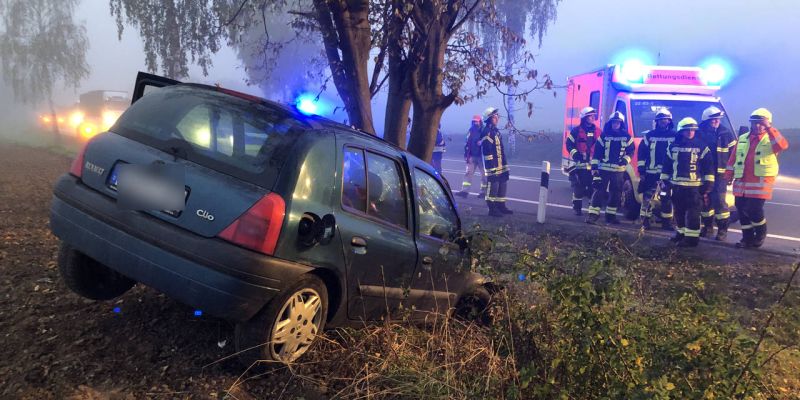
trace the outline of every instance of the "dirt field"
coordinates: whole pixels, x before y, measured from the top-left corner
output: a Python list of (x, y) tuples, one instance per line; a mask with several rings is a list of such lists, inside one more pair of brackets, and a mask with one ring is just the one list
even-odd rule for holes
[[(223, 321), (204, 316), (196, 317), (194, 311), (152, 290), (138, 286), (113, 303), (85, 300), (70, 292), (60, 280), (55, 262), (59, 242), (48, 229), (48, 214), (53, 182), (69, 168), (70, 159), (42, 150), (0, 143), (0, 210), (0, 334), (3, 343), (0, 350), (0, 399), (43, 399), (224, 398), (226, 389), (232, 388), (243, 369), (234, 361), (215, 362), (233, 353), (232, 328)], [(232, 390), (235, 399), (293, 397), (309, 390), (290, 378), (289, 374), (278, 370), (269, 377), (259, 379), (255, 385), (245, 384), (246, 390)]]

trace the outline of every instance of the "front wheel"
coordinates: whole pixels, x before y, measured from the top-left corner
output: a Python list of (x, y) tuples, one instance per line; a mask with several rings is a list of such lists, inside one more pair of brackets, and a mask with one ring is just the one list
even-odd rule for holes
[(467, 321), (475, 321), (485, 325), (492, 325), (493, 319), (491, 310), (493, 296), (485, 286), (477, 286), (463, 294), (456, 307), (455, 306), (454, 317)]
[(635, 220), (639, 217), (640, 211), (640, 206), (636, 199), (636, 198), (631, 179), (625, 179), (622, 188), (621, 203), (622, 201), (621, 207), (620, 207), (623, 211), (626, 218), (630, 220)]
[(312, 275), (306, 275), (271, 301), (252, 320), (237, 324), (235, 331), (236, 349), (243, 364), (249, 367), (259, 361), (274, 362), (285, 364), (292, 363), (307, 351), (324, 328), (328, 309), (328, 295), (326, 287), (320, 279)]

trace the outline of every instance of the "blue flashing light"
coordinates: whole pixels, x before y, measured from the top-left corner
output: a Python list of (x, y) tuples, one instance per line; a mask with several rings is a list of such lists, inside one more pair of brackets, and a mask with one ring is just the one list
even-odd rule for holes
[(526, 275), (522, 273), (521, 273), (519, 274), (518, 275), (518, 280), (521, 282), (526, 280)]
[(194, 312), (194, 316), (198, 317), (202, 316), (203, 312), (200, 310), (195, 310)]
[(713, 57), (707, 59), (700, 63), (700, 67), (702, 68), (701, 78), (707, 85), (716, 86), (722, 86), (730, 81), (735, 72), (735, 70), (732, 64), (726, 60), (718, 57)]
[(300, 98), (297, 102), (297, 109), (302, 113), (306, 115), (317, 115), (319, 108), (314, 100), (310, 98)]
[(121, 308), (119, 307), (114, 307), (112, 311), (117, 314), (121, 313)]
[(637, 59), (631, 59), (626, 61), (622, 64), (621, 69), (622, 78), (631, 83), (640, 83), (644, 82), (644, 77), (646, 73), (646, 66), (641, 60)]

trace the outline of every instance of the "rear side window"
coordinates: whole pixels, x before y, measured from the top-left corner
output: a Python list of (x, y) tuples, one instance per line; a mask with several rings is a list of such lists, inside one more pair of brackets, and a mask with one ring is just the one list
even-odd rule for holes
[(189, 86), (177, 85), (154, 90), (134, 103), (119, 119), (111, 131), (143, 142), (154, 147), (181, 155), (185, 153), (187, 159), (201, 163), (206, 159), (251, 174), (257, 174), (263, 171), (272, 156), (283, 154), (306, 128), (305, 124), (283, 110), (251, 102), (213, 90)]
[(343, 165), (343, 179), (342, 204), (346, 209), (366, 214), (397, 226), (407, 228), (407, 214), (405, 189), (401, 177), (400, 168), (395, 160), (378, 154), (348, 147), (344, 150)]
[(406, 201), (405, 190), (397, 162), (391, 159), (371, 152), (367, 152), (369, 204), (368, 213), (395, 225), (407, 227)]
[(600, 92), (598, 91), (594, 91), (590, 93), (590, 98), (589, 105), (596, 110), (598, 110), (598, 114), (600, 111), (599, 112), (600, 96)]
[(419, 226), (420, 234), (429, 236), (445, 240), (453, 240), (458, 230), (458, 219), (454, 208), (441, 184), (433, 177), (427, 173), (419, 169), (415, 169), (416, 188), (419, 217)]

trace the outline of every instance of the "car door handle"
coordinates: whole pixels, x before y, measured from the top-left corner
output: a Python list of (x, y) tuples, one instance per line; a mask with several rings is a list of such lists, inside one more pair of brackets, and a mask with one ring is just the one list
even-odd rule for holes
[(422, 265), (424, 269), (429, 270), (430, 270), (433, 263), (433, 261), (432, 257), (428, 256), (424, 256), (422, 260)]
[(355, 247), (366, 247), (367, 245), (366, 240), (360, 237), (354, 236), (351, 240), (351, 245)]

